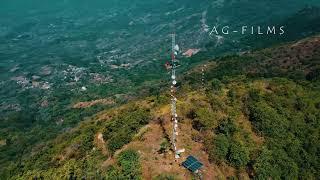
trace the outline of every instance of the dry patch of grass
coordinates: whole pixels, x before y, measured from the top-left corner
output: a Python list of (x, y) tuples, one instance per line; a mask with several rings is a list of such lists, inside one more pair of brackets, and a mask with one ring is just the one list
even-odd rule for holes
[(106, 147), (106, 143), (104, 139), (103, 138), (103, 134), (100, 132), (99, 132), (95, 135), (94, 140), (94, 144), (97, 149), (101, 151), (101, 153), (107, 157), (111, 156), (110, 155), (110, 154), (107, 149)]
[(101, 99), (85, 102), (79, 102), (73, 105), (73, 108), (77, 109), (82, 108), (86, 108), (91, 107), (97, 104), (107, 105), (111, 105), (115, 104), (115, 101), (114, 100), (110, 98), (105, 98), (107, 99)]

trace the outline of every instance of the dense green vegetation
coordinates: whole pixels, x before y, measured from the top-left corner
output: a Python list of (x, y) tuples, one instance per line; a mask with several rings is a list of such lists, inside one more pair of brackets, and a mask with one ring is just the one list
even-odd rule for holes
[(108, 122), (105, 127), (103, 135), (104, 139), (108, 140), (107, 143), (107, 147), (109, 151), (113, 153), (114, 152), (119, 149), (126, 144), (130, 142), (135, 134), (137, 134), (138, 130), (149, 122), (150, 114), (149, 116), (148, 110), (142, 109), (137, 107), (133, 107), (133, 109), (126, 109), (126, 112), (123, 112), (118, 116)]
[[(198, 128), (200, 125), (202, 131), (206, 129), (215, 134), (212, 138), (204, 138), (211, 161), (218, 164), (227, 163), (241, 170), (243, 168), (249, 168), (255, 173), (253, 177), (257, 179), (267, 179), (271, 177), (273, 179), (314, 179), (319, 176), (319, 158), (318, 154), (320, 147), (318, 142), (320, 123), (319, 124), (320, 113), (318, 105), (320, 98), (318, 89), (300, 85), (291, 80), (274, 78), (262, 81), (268, 84), (267, 90), (258, 90), (254, 87), (247, 90), (248, 99), (244, 100), (238, 99), (244, 97), (236, 97), (241, 104), (233, 103), (231, 109), (236, 115), (218, 121), (218, 125), (212, 125), (212, 120), (217, 122), (216, 118), (209, 118), (215, 116), (215, 111), (208, 110), (204, 113), (198, 111), (194, 120), (197, 124)], [(259, 136), (264, 137), (264, 142), (262, 145), (252, 140), (252, 134), (245, 128), (241, 128), (237, 122), (239, 117), (239, 113), (247, 113), (252, 124), (254, 132)], [(246, 80), (246, 85), (242, 82), (239, 84), (246, 86), (253, 82)], [(218, 104), (214, 100), (211, 104)], [(225, 84), (228, 87), (235, 85)], [(234, 81), (241, 80), (236, 78)]]
[[(189, 116), (192, 120), (196, 129), (203, 133), (206, 147), (210, 160), (214, 163), (222, 164), (226, 163), (238, 169), (239, 172), (247, 171), (253, 179), (318, 179), (320, 170), (319, 146), (320, 112), (319, 108), (320, 96), (320, 84), (317, 73), (312, 73), (313, 78), (309, 77), (311, 73), (304, 73), (305, 70), (311, 68), (311, 72), (318, 72), (320, 57), (316, 49), (311, 56), (311, 60), (299, 59), (300, 65), (292, 64), (289, 70), (280, 66), (273, 66), (278, 62), (270, 62), (266, 63), (268, 58), (262, 58), (258, 55), (228, 56), (217, 60), (215, 68), (207, 73), (208, 84), (206, 88), (206, 105), (200, 104), (191, 109)], [(242, 116), (246, 117), (252, 123), (252, 131), (241, 120)], [(197, 83), (196, 79), (187, 78), (192, 86)], [(224, 112), (228, 117), (221, 117), (218, 112)], [(273, 57), (280, 56), (273, 50)], [(191, 77), (196, 77), (197, 72), (195, 72)], [(227, 99), (222, 100), (221, 97), (226, 97)], [(269, 50), (261, 53), (269, 53)], [(312, 62), (312, 66), (307, 65)]]
[[(102, 155), (93, 149), (93, 138), (98, 127), (91, 123), (84, 123), (80, 126), (83, 127), (71, 133), (67, 133), (60, 136), (54, 141), (39, 145), (32, 150), (37, 151), (25, 160), (22, 161), (18, 164), (11, 164), (6, 167), (8, 174), (2, 174), (3, 178), (23, 179), (34, 178), (54, 179), (81, 178), (88, 178), (102, 176), (102, 174), (100, 170), (95, 167), (97, 162), (102, 162)], [(89, 159), (83, 158), (87, 156), (91, 158)]]
[[(214, 139), (214, 152), (209, 154), (212, 156), (215, 156), (211, 159), (226, 160), (229, 162), (234, 166), (239, 167), (243, 167), (247, 165), (249, 161), (249, 152), (248, 147), (249, 145), (242, 142), (237, 141), (232, 137), (235, 135), (236, 131), (240, 131), (232, 121), (234, 121), (230, 119), (229, 119), (222, 122), (217, 129), (217, 135)], [(251, 143), (253, 142), (248, 142)]]
[(139, 179), (141, 173), (139, 167), (139, 155), (134, 150), (127, 150), (122, 152), (116, 156), (118, 163), (116, 166), (111, 166), (106, 169), (101, 168), (100, 165), (106, 157), (94, 147), (94, 141), (97, 131), (102, 128), (104, 137), (106, 140), (106, 147), (109, 152), (109, 157), (114, 156), (114, 152), (119, 149), (124, 145), (132, 141), (133, 136), (138, 132), (140, 128), (148, 123), (150, 119), (150, 110), (132, 104), (127, 107), (112, 113), (113, 118), (102, 122), (95, 122), (89, 119), (82, 123), (78, 129), (66, 132), (53, 141), (50, 141), (33, 148), (34, 153), (18, 164), (9, 164), (5, 169), (1, 177), (6, 178), (12, 177), (15, 179), (41, 178), (48, 179), (64, 179), (75, 178), (73, 179), (83, 178), (87, 179), (98, 178), (114, 179), (115, 176), (121, 179)]
[(122, 152), (121, 152), (117, 158), (118, 162), (117, 167), (112, 166), (108, 167), (107, 172), (106, 179), (109, 180), (114, 180), (129, 179), (133, 179), (137, 180), (141, 179), (141, 166), (139, 160), (139, 155), (136, 151), (132, 150), (129, 149)]
[(316, 105), (319, 101), (318, 93), (306, 89), (289, 81), (282, 79), (278, 79), (271, 84), (273, 93), (257, 96), (260, 97), (251, 101), (249, 106), (250, 112), (250, 119), (258, 132), (262, 134), (266, 138), (266, 142), (260, 155), (257, 159), (257, 162), (254, 166), (258, 178), (264, 179), (270, 176), (274, 178), (302, 179), (311, 179), (319, 177), (319, 158), (318, 154), (320, 147), (318, 142), (320, 123), (319, 124), (320, 112)]

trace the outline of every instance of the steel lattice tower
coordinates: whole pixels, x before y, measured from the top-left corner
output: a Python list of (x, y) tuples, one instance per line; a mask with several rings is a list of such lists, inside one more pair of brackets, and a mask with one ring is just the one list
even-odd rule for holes
[(172, 37), (172, 48), (171, 57), (172, 65), (171, 78), (172, 82), (171, 87), (171, 116), (173, 124), (173, 130), (172, 143), (175, 156), (176, 159), (179, 158), (179, 155), (177, 151), (177, 144), (176, 146), (178, 131), (178, 121), (177, 117), (178, 117), (176, 110), (176, 105), (177, 101), (176, 94), (176, 83), (177, 85), (176, 76), (176, 62), (175, 55), (176, 53), (175, 48), (176, 44), (175, 39), (175, 35), (173, 32)]

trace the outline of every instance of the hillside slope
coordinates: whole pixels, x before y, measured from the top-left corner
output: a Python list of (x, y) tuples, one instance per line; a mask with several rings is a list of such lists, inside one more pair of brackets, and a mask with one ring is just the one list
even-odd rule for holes
[(206, 84), (203, 88), (200, 83), (201, 75), (200, 70), (202, 65), (184, 74), (180, 81), (178, 101), (178, 112), (180, 120), (180, 130), (178, 142), (178, 146), (187, 150), (176, 164), (170, 147), (171, 131), (169, 96), (165, 92), (115, 108), (98, 113), (74, 128), (62, 134), (53, 141), (35, 146), (30, 156), (25, 156), (19, 164), (11, 164), (1, 176), (13, 179), (29, 179), (36, 178), (52, 179), (81, 178), (91, 179), (95, 178), (118, 179), (191, 179), (196, 177), (179, 165), (190, 154), (198, 158), (204, 165), (201, 172), (204, 179), (224, 179), (231, 178), (248, 179), (252, 178), (257, 179), (315, 179), (320, 176), (319, 142), (320, 118), (320, 36), (315, 36), (301, 41), (244, 54), (224, 57), (208, 61), (205, 72)]

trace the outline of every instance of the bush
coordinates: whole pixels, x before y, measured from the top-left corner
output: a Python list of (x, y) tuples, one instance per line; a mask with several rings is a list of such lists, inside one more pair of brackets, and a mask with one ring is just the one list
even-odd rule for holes
[(128, 133), (123, 132), (119, 132), (114, 135), (108, 140), (108, 145), (107, 143), (108, 150), (111, 150), (109, 151), (114, 152), (130, 142), (133, 135), (130, 132), (130, 135), (128, 131)]
[(254, 168), (256, 175), (256, 179), (270, 179), (271, 177), (275, 179), (280, 179), (281, 174), (280, 169), (278, 169), (274, 168), (274, 164), (273, 160), (272, 151), (271, 151), (266, 148), (264, 148), (259, 156), (256, 161)]
[(214, 142), (215, 149), (214, 150), (214, 158), (218, 160), (218, 161), (222, 161), (227, 158), (226, 157), (228, 153), (230, 147), (230, 143), (227, 137), (223, 134), (220, 134), (215, 137)]
[(230, 89), (228, 92), (228, 96), (230, 100), (231, 103), (234, 103), (236, 99), (236, 91), (234, 89)]
[(113, 166), (109, 166), (106, 171), (107, 172), (106, 176), (106, 180), (117, 180), (124, 179), (124, 178), (120, 171)]
[(138, 109), (138, 110), (133, 109), (122, 113), (118, 116), (110, 120), (106, 125), (105, 130), (103, 134), (105, 140), (106, 138), (107, 142), (107, 147), (109, 151), (114, 152), (122, 147), (126, 144), (130, 142), (134, 136), (139, 130), (142, 127), (148, 123), (150, 114), (151, 113), (146, 110), (142, 109)]
[(237, 167), (242, 167), (246, 166), (250, 159), (249, 156), (249, 152), (248, 148), (241, 144), (237, 142), (232, 142), (230, 147), (230, 151), (228, 155), (228, 159), (231, 164)]
[(174, 180), (177, 178), (173, 175), (167, 174), (163, 174), (159, 175), (153, 178), (153, 180)]
[(130, 149), (124, 151), (119, 154), (118, 161), (119, 164), (122, 169), (122, 172), (123, 176), (129, 179), (140, 179), (141, 173), (141, 167), (139, 161), (139, 154), (135, 151)]
[(249, 156), (250, 154), (250, 147), (252, 147), (250, 138), (248, 138), (247, 133), (237, 127), (237, 126), (234, 122), (233, 118), (230, 117), (225, 120), (221, 122), (219, 126), (215, 130), (217, 136), (211, 141), (206, 140), (205, 143), (209, 156), (210, 161), (214, 161), (218, 163), (224, 162), (224, 161), (238, 168), (241, 168), (247, 165), (250, 160)]
[(313, 70), (306, 75), (306, 79), (310, 81), (312, 81), (319, 80), (320, 78), (320, 68)]
[(122, 151), (117, 158), (119, 168), (117, 168), (113, 166), (108, 167), (106, 178), (106, 179), (111, 180), (130, 179), (136, 180), (141, 179), (141, 166), (139, 160), (139, 154), (135, 151), (130, 149), (128, 150)]
[(211, 82), (211, 88), (214, 92), (218, 92), (221, 91), (223, 86), (222, 85), (221, 81), (217, 79), (213, 79)]
[[(206, 108), (198, 108), (193, 116), (195, 117), (192, 122), (193, 128), (199, 131), (208, 129), (212, 129), (216, 127), (218, 123), (218, 121), (213, 112), (212, 112)], [(192, 116), (192, 114), (189, 114), (189, 116)]]
[(166, 152), (168, 149), (169, 147), (170, 149), (170, 144), (167, 139), (164, 138), (161, 144), (160, 145), (160, 150), (159, 148), (158, 153), (162, 154)]
[(216, 132), (219, 133), (225, 134), (226, 136), (230, 136), (235, 132), (238, 130), (238, 129), (234, 123), (234, 120), (230, 117), (225, 120), (221, 122), (221, 124), (217, 127)]
[(259, 131), (263, 134), (270, 137), (276, 137), (285, 138), (285, 132), (287, 128), (287, 119), (277, 113), (277, 111), (268, 105), (264, 102), (257, 102), (259, 103), (255, 103), (249, 107), (250, 111), (250, 121), (252, 121), (258, 131)]

